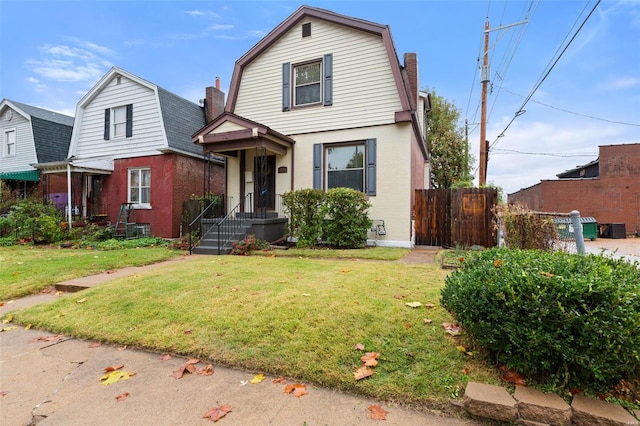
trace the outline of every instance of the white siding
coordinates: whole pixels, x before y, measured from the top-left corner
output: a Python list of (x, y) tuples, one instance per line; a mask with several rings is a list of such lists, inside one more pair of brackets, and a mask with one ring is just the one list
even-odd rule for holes
[[(284, 134), (296, 134), (337, 129), (342, 129), (393, 123), (395, 119), (394, 113), (402, 109), (385, 48), (381, 37), (365, 32), (320, 20), (313, 19), (300, 22), (246, 67), (242, 76), (235, 110), (236, 114), (264, 124)], [(295, 63), (322, 58), (326, 54), (333, 54), (333, 106), (314, 106), (282, 112), (282, 63)], [(312, 22), (312, 37), (301, 39), (301, 26), (303, 22)]]
[[(75, 150), (72, 154), (79, 158), (98, 157), (127, 158), (160, 154), (159, 149), (167, 146), (165, 134), (162, 127), (161, 114), (157, 98), (156, 92), (150, 88), (122, 76), (119, 86), (115, 78), (84, 107), (79, 124), (76, 120), (77, 142)], [(133, 104), (133, 136), (129, 138), (114, 138), (112, 131), (110, 140), (104, 140), (104, 131), (105, 109), (126, 105)]]
[[(38, 163), (36, 154), (32, 129), (30, 121), (18, 113), (13, 111), (12, 119), (8, 120), (7, 112), (11, 109), (6, 107), (5, 112), (0, 116), (0, 172), (8, 172), (34, 170), (30, 164)], [(15, 130), (16, 141), (15, 146), (15, 156), (4, 157), (5, 133), (7, 130)]]
[(232, 122), (227, 121), (222, 124), (213, 130), (210, 134), (215, 134), (234, 131), (242, 130), (246, 130), (246, 127), (240, 125)]

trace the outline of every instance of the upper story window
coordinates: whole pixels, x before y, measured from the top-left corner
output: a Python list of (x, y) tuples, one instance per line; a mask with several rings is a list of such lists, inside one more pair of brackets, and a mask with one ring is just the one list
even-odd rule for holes
[(127, 105), (105, 109), (104, 130), (104, 139), (106, 140), (118, 138), (131, 137), (133, 133), (133, 107), (132, 103)]
[(150, 168), (134, 168), (129, 169), (128, 190), (128, 202), (143, 207), (150, 207)]
[(320, 103), (322, 90), (321, 83), (321, 69), (322, 61), (320, 60), (315, 62), (298, 65), (293, 67), (294, 75), (294, 105), (297, 106), (315, 104)]
[(113, 121), (113, 137), (125, 137), (126, 133), (126, 105), (121, 107), (114, 108), (112, 109)]
[(12, 157), (16, 155), (16, 129), (12, 129), (4, 132), (3, 156), (6, 157)]
[(314, 105), (319, 105), (330, 106), (333, 102), (333, 58), (332, 54), (327, 54), (321, 58), (314, 60), (296, 64), (286, 63), (282, 64), (282, 111), (289, 111), (293, 107), (302, 107)]

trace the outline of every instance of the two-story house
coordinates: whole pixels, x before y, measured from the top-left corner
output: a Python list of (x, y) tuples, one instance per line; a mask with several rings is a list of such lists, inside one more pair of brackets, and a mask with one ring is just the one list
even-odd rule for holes
[[(58, 161), (66, 158), (71, 138), (74, 118), (66, 115), (11, 100), (5, 99), (0, 102), (0, 178), (3, 182), (5, 187), (19, 197), (25, 197), (39, 190), (45, 196), (49, 193), (57, 193), (64, 190), (66, 185), (64, 179), (53, 177), (49, 179), (40, 175), (39, 171), (32, 165), (36, 163)], [(64, 204), (66, 199), (51, 198), (54, 202)]]
[[(166, 238), (180, 237), (183, 203), (193, 194), (202, 195), (206, 192), (223, 193), (224, 163), (222, 159), (204, 154), (202, 148), (192, 143), (190, 136), (205, 124), (205, 108), (172, 93), (127, 71), (113, 66), (78, 103), (68, 154), (63, 161), (40, 162), (34, 166), (45, 174), (62, 174), (67, 176), (70, 206), (83, 217), (98, 217), (117, 225), (124, 221), (134, 226), (134, 230), (124, 229), (127, 235), (132, 231), (137, 235), (151, 235)], [(210, 115), (222, 112), (223, 105), (207, 105)]]
[(227, 195), (244, 211), (259, 209), (278, 209), (278, 196), (288, 191), (306, 188), (348, 187), (364, 192), (372, 205), (368, 215), (375, 222), (368, 239), (382, 246), (412, 247), (412, 210), (414, 190), (429, 187), (429, 159), (425, 141), (428, 95), (419, 90), (416, 54), (405, 54), (403, 66), (399, 63), (389, 27), (317, 8), (302, 6), (236, 61), (224, 114), (220, 115), (193, 135), (192, 140), (206, 151), (226, 158)]

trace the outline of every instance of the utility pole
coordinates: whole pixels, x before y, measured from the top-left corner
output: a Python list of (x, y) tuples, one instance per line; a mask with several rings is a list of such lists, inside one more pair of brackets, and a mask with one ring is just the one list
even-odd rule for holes
[(481, 105), (480, 137), (479, 160), (479, 188), (486, 185), (488, 159), (489, 143), (486, 138), (487, 104), (487, 87), (490, 80), (489, 54), (489, 33), (495, 31), (508, 28), (519, 25), (528, 23), (527, 19), (512, 24), (500, 26), (490, 30), (489, 19), (487, 18), (484, 29), (484, 43), (483, 62), (481, 70), (481, 82), (482, 86)]

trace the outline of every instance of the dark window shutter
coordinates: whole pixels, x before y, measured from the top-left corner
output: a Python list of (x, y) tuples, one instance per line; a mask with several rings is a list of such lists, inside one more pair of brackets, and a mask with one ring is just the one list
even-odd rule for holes
[(291, 97), (290, 84), (291, 80), (290, 76), (291, 70), (290, 63), (284, 63), (282, 67), (282, 111), (289, 111), (291, 104)]
[(131, 137), (132, 135), (132, 104), (128, 104), (126, 107), (126, 137)]
[(332, 105), (332, 100), (333, 96), (332, 91), (332, 54), (328, 54), (324, 56), (324, 105), (327, 106)]
[(109, 108), (107, 108), (106, 110), (105, 108), (104, 125), (104, 140), (109, 140), (110, 138), (110, 118), (111, 112)]
[(314, 144), (313, 147), (313, 189), (322, 189), (322, 144)]
[(376, 139), (367, 139), (365, 147), (366, 155), (366, 187), (365, 191), (366, 195), (376, 196)]

